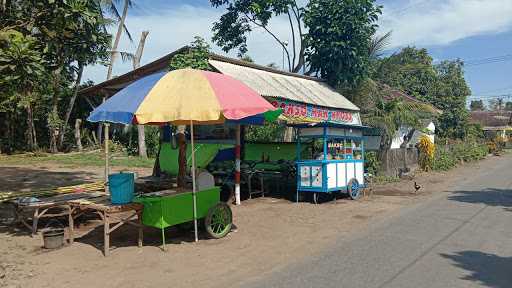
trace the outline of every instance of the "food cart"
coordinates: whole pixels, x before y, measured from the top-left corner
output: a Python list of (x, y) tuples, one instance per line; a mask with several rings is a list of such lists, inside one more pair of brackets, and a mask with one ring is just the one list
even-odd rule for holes
[[(341, 124), (326, 122), (319, 122), (321, 123), (303, 124), (296, 124), (290, 126), (297, 128), (297, 202), (299, 198), (299, 192), (306, 192), (313, 193), (313, 202), (318, 204), (320, 195), (326, 195), (341, 192), (348, 193), (349, 197), (355, 200), (359, 198), (361, 194), (361, 188), (365, 187), (364, 178), (364, 144), (362, 131), (366, 126)], [(304, 156), (301, 146), (306, 142), (311, 145)]]
[[(137, 80), (121, 90), (95, 109), (87, 119), (91, 122), (148, 125), (190, 125), (191, 161), (190, 171), (192, 187), (181, 187), (185, 191), (160, 191), (159, 195), (151, 195), (139, 201), (150, 208), (144, 208), (141, 221), (162, 229), (162, 237), (164, 237), (163, 228), (193, 220), (196, 243), (198, 239), (198, 226), (197, 220), (204, 217), (213, 224), (207, 225), (206, 229), (213, 229), (211, 235), (215, 237), (223, 237), (231, 224), (231, 218), (225, 215), (232, 213), (228, 206), (218, 207), (219, 192), (217, 188), (201, 194), (201, 206), (198, 211), (198, 194), (207, 190), (196, 178), (197, 174), (194, 135), (194, 126), (220, 124), (230, 121), (237, 124), (236, 143), (235, 195), (239, 195), (240, 179), (240, 124), (248, 121), (263, 122), (267, 119), (278, 117), (281, 112), (256, 92), (241, 82), (223, 74), (187, 68), (153, 74)], [(105, 176), (109, 178), (108, 133), (108, 125), (105, 125)], [(216, 219), (208, 219), (207, 211), (213, 211), (210, 216)], [(189, 209), (188, 213), (182, 213), (184, 209)]]

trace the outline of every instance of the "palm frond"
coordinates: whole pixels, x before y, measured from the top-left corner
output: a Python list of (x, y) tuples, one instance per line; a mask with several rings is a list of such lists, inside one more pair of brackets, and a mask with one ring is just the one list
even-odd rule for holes
[(129, 61), (133, 61), (134, 57), (135, 58), (134, 54), (127, 52), (118, 52), (121, 56), (122, 61), (125, 62)]
[(124, 32), (130, 41), (131, 42), (133, 42), (133, 40), (132, 36), (127, 27), (125, 24), (123, 24), (123, 28)]
[[(120, 0), (101, 0), (102, 5), (107, 9), (112, 16), (115, 21), (118, 22), (120, 21), (122, 17), (120, 13), (115, 4), (116, 2), (120, 2)], [(123, 30), (126, 35), (130, 41), (130, 42), (134, 42), (132, 36), (125, 23), (123, 23)], [(129, 2), (128, 0), (128, 7), (133, 7), (134, 3), (130, 0)]]
[(379, 57), (382, 56), (384, 50), (389, 46), (392, 34), (391, 30), (381, 36), (374, 35), (370, 41), (369, 53), (370, 57), (370, 58), (374, 59)]

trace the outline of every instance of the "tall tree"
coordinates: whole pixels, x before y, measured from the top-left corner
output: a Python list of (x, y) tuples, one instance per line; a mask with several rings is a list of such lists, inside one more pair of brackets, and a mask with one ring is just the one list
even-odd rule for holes
[(466, 131), (468, 127), (469, 111), (466, 109), (467, 97), (472, 93), (464, 78), (463, 62), (459, 60), (453, 61), (444, 61), (434, 67), (437, 75), (433, 91), (427, 99), (432, 104), (443, 112), (439, 118), (437, 127), (440, 135), (445, 137), (462, 138), (466, 136)]
[[(142, 31), (140, 39), (139, 44), (133, 59), (133, 67), (134, 71), (135, 69), (139, 68), (145, 44), (146, 39), (149, 33), (149, 31)], [(147, 151), (145, 141), (145, 132), (144, 125), (137, 125), (138, 137), (138, 152), (140, 157), (147, 158)]]
[(382, 160), (391, 147), (392, 141), (400, 127), (405, 126), (410, 128), (411, 135), (416, 130), (422, 127), (420, 120), (430, 115), (429, 109), (425, 106), (403, 101), (402, 99), (394, 99), (386, 102), (382, 97), (382, 95), (375, 95), (371, 109), (368, 109), (366, 113), (362, 115), (363, 123), (379, 129), (380, 131), (381, 138), (379, 150), (379, 159)]
[(392, 31), (388, 31), (388, 32), (382, 35), (380, 35), (374, 34), (371, 39), (370, 41), (369, 50), (369, 56), (371, 60), (378, 60), (383, 54), (385, 49), (389, 46), (392, 35)]
[(483, 100), (473, 100), (472, 102), (471, 100), (470, 107), (471, 111), (481, 111), (485, 110), (485, 106), (484, 105)]
[(122, 14), (119, 14), (115, 5), (115, 2), (119, 2), (122, 0), (115, 0), (113, 1), (108, 1), (110, 5), (113, 15), (115, 15), (118, 20), (118, 28), (114, 40), (111, 51), (110, 62), (108, 66), (107, 76), (107, 80), (111, 80), (113, 71), (113, 66), (117, 57), (120, 53), (118, 50), (119, 43), (124, 30), (131, 41), (132, 40), (131, 35), (126, 27), (125, 22), (128, 14), (128, 10), (132, 5), (132, 0), (123, 0), (123, 7)]
[(496, 98), (498, 99), (493, 99), (489, 101), (489, 105), (492, 110), (497, 111), (501, 111), (504, 109), (505, 105), (504, 99), (502, 98)]
[[(294, 72), (298, 72), (303, 68), (305, 61), (304, 55), (306, 47), (304, 41), (305, 32), (303, 23), (304, 9), (298, 5), (297, 1), (293, 0), (210, 0), (211, 4), (216, 8), (226, 6), (227, 12), (222, 15), (218, 21), (214, 23), (213, 29), (214, 35), (212, 40), (226, 52), (237, 49), (240, 57), (248, 51), (247, 42), (247, 35), (255, 29), (262, 29), (282, 48), (286, 55), (288, 70)], [(273, 16), (283, 16), (287, 18), (290, 30), (289, 39), (280, 37), (269, 25), (270, 21)], [(291, 41), (291, 48), (286, 44)]]
[(105, 28), (108, 21), (103, 16), (100, 3), (96, 1), (78, 0), (66, 1), (42, 0), (40, 1), (8, 1), (5, 12), (0, 19), (2, 27), (11, 27), (25, 35), (29, 35), (36, 39), (45, 64), (46, 75), (49, 75), (47, 82), (51, 88), (45, 93), (52, 95), (49, 110), (46, 116), (50, 139), (50, 150), (56, 153), (58, 138), (62, 122), (60, 115), (62, 97), (68, 97), (67, 89), (76, 78), (76, 66), (83, 58), (86, 63), (93, 63), (104, 58), (105, 44), (110, 41), (110, 37)]
[(423, 101), (429, 101), (432, 88), (436, 80), (436, 72), (433, 66), (433, 60), (426, 49), (417, 49), (414, 47), (406, 47), (399, 52), (380, 60), (375, 72), (372, 76), (373, 79), (402, 91)]
[(457, 138), (461, 138), (465, 136), (467, 127), (469, 114), (466, 108), (466, 100), (471, 92), (464, 78), (463, 63), (459, 60), (449, 61), (445, 61), (433, 66), (433, 60), (426, 49), (417, 49), (413, 47), (406, 47), (399, 52), (383, 59), (379, 60), (378, 66), (372, 77), (377, 80), (394, 88), (400, 89), (408, 94), (433, 105), (444, 112), (439, 116), (437, 131), (441, 136)]
[(34, 121), (34, 114), (33, 107), (38, 98), (39, 81), (43, 80), (44, 68), (44, 61), (36, 46), (36, 39), (29, 36), (25, 36), (19, 32), (11, 30), (4, 35), (8, 35), (4, 44), (0, 45), (3, 49), (0, 49), (0, 86), (2, 86), (0, 93), (10, 96), (8, 100), (14, 102), (26, 110), (27, 127), (26, 132), (27, 147), (30, 151), (38, 148), (37, 136)]
[(512, 103), (511, 101), (507, 101), (505, 104), (505, 110), (508, 111), (512, 111)]
[(368, 69), (371, 38), (375, 33), (377, 26), (376, 22), (381, 12), (381, 7), (376, 5), (374, 0), (347, 1), (329, 0), (311, 0), (306, 8), (304, 22), (309, 31), (305, 38), (307, 47), (306, 58), (310, 65), (310, 71), (319, 74), (333, 86), (355, 87), (359, 82), (367, 77), (369, 71)]
[[(107, 6), (111, 14), (118, 23), (118, 27), (110, 52), (110, 60), (108, 65), (106, 81), (112, 79), (113, 67), (115, 62), (118, 55), (122, 56), (125, 61), (124, 57), (133, 58), (129, 53), (118, 51), (119, 44), (123, 31), (126, 33), (130, 41), (132, 41), (131, 35), (125, 24), (128, 12), (128, 10), (133, 4), (131, 0), (100, 0), (103, 4)], [(103, 134), (102, 129), (104, 127), (100, 124), (97, 128), (97, 138), (99, 143), (101, 143)], [(116, 6), (118, 2), (123, 2), (123, 9), (121, 15)], [(106, 96), (103, 97), (103, 103), (106, 99)]]

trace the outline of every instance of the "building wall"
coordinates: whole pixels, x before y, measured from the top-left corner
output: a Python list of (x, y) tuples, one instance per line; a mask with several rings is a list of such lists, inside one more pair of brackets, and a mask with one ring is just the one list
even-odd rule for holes
[(392, 149), (387, 152), (383, 157), (381, 163), (381, 172), (385, 175), (395, 177), (399, 177), (403, 174), (412, 171), (416, 170), (418, 167), (418, 162), (419, 154), (417, 148), (402, 148), (398, 149)]
[[(409, 147), (413, 147), (418, 143), (419, 139), (422, 135), (427, 135), (434, 144), (435, 142), (435, 125), (432, 121), (422, 129), (420, 129), (426, 132), (424, 132), (417, 130), (414, 132), (410, 142), (409, 143)], [(391, 145), (391, 149), (396, 149), (400, 148), (404, 141), (404, 137), (410, 132), (411, 128), (406, 126), (401, 126), (396, 133)]]

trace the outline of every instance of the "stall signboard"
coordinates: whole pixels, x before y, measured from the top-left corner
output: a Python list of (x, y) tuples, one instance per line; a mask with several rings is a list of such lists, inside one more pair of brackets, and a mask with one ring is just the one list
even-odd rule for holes
[(313, 121), (325, 121), (344, 124), (351, 124), (355, 125), (360, 124), (359, 113), (354, 111), (350, 111), (330, 108), (322, 107), (310, 104), (284, 100), (274, 98), (269, 100), (272, 105), (283, 110), (283, 115), (292, 118), (298, 118)]

